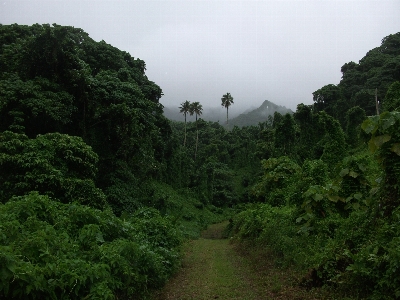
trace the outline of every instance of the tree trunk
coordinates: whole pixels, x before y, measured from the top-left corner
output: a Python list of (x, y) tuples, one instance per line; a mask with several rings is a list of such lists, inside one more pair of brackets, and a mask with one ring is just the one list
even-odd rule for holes
[(185, 131), (184, 142), (184, 146), (185, 148), (186, 140), (186, 112), (185, 115)]
[(196, 142), (195, 157), (195, 161), (196, 159), (197, 154), (198, 142), (198, 130), (196, 130), (197, 132)]
[(197, 113), (196, 116), (196, 144), (195, 151), (195, 155), (194, 159), (196, 160), (197, 153), (198, 141), (198, 134), (197, 119)]

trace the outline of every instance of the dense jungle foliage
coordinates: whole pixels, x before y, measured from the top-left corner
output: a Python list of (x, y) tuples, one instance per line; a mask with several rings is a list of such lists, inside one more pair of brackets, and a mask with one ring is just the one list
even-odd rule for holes
[[(324, 286), (339, 294), (339, 298), (372, 299), (400, 299), (400, 33), (384, 37), (380, 47), (371, 50), (357, 63), (346, 63), (341, 69), (343, 75), (339, 85), (328, 85), (314, 92), (314, 106), (299, 104), (293, 118), (289, 115), (275, 117), (271, 126), (267, 126), (261, 130), (265, 138), (261, 139), (262, 173), (250, 188), (251, 202), (234, 217), (229, 229), (232, 236), (239, 240), (249, 240), (262, 245), (274, 254), (279, 265), (299, 268), (305, 275), (301, 283), (307, 287)], [(375, 103), (376, 95), (380, 105)]]
[[(96, 42), (80, 29), (56, 25), (15, 25), (0, 25), (0, 299), (112, 299), (128, 297), (145, 298), (152, 289), (159, 288), (179, 266), (181, 244), (184, 239), (197, 237), (201, 229), (213, 222), (231, 217), (230, 234), (238, 240), (248, 239), (261, 244), (276, 255), (278, 264), (299, 268), (305, 275), (303, 283), (307, 287), (328, 286), (344, 295), (355, 298), (394, 299), (400, 295), (400, 33), (385, 37), (380, 46), (370, 51), (357, 63), (346, 63), (341, 69), (343, 76), (339, 85), (327, 85), (313, 93), (314, 105), (298, 104), (295, 114), (276, 114), (257, 125), (227, 130), (217, 122), (207, 122), (201, 119), (201, 104), (197, 102), (196, 122), (187, 122), (182, 113), (182, 122), (170, 121), (163, 116), (162, 89), (145, 76), (146, 65), (143, 61), (102, 41)], [(375, 89), (380, 103), (380, 114), (376, 114)]]

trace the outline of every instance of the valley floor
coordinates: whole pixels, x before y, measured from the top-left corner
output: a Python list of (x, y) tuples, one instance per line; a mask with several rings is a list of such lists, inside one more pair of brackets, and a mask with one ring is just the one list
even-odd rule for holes
[(292, 271), (275, 267), (274, 261), (268, 257), (262, 249), (249, 248), (243, 244), (234, 243), (227, 239), (222, 239), (222, 232), (227, 223), (211, 225), (207, 230), (202, 233), (202, 238), (191, 241), (186, 245), (186, 254), (180, 271), (167, 283), (165, 287), (154, 296), (155, 300), (223, 299), (243, 299), (247, 300), (266, 299), (327, 299), (320, 290), (307, 290), (298, 286), (298, 279)]

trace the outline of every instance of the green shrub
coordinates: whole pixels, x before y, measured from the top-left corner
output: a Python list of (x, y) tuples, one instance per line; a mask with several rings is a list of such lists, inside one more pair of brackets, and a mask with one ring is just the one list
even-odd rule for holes
[(285, 264), (289, 264), (295, 261), (299, 262), (304, 259), (304, 254), (298, 250), (305, 246), (305, 239), (298, 234), (298, 229), (295, 223), (296, 207), (274, 207), (268, 204), (258, 204), (256, 205), (249, 205), (248, 208), (234, 216), (232, 222), (229, 226), (229, 234), (235, 238), (252, 240), (265, 246), (279, 257), (281, 257), (281, 262)]
[(304, 161), (302, 168), (302, 184), (307, 186), (312, 185), (323, 185), (327, 182), (328, 178), (328, 167), (326, 163), (321, 160), (308, 160), (308, 159)]
[(271, 158), (267, 160), (262, 160), (262, 166), (264, 170), (264, 174), (260, 178), (259, 182), (254, 185), (252, 189), (252, 193), (255, 198), (260, 201), (266, 202), (274, 206), (281, 206), (287, 204), (293, 203), (292, 197), (298, 192), (296, 183), (300, 180), (301, 171), (300, 167), (288, 157), (284, 156), (277, 158)]
[(54, 197), (64, 203), (69, 203), (74, 201), (97, 208), (102, 208), (106, 204), (104, 192), (95, 187), (94, 181), (97, 171), (96, 165), (98, 161), (98, 155), (79, 137), (56, 133), (50, 133), (43, 135), (39, 135), (34, 139), (28, 139), (27, 135), (5, 131), (0, 134), (0, 174), (1, 189), (0, 194), (0, 202), (5, 202), (15, 195), (19, 196), (35, 191)]
[(180, 236), (169, 220), (162, 217), (156, 209), (141, 210), (127, 220), (118, 219), (110, 210), (101, 211), (77, 204), (63, 204), (52, 200), (47, 196), (32, 193), (26, 196), (16, 197), (0, 207), (0, 297), (19, 299), (83, 299), (115, 299), (115, 297), (140, 297), (146, 294), (148, 289), (160, 287), (177, 266), (179, 261), (179, 246), (181, 242)]
[(395, 208), (399, 206), (400, 202), (400, 131), (398, 130), (400, 127), (400, 111), (394, 111), (392, 112), (385, 112), (378, 116), (369, 117), (361, 126), (364, 131), (371, 136), (368, 144), (371, 151), (377, 153), (381, 165), (384, 173), (383, 174), (380, 204), (385, 215), (390, 215)]

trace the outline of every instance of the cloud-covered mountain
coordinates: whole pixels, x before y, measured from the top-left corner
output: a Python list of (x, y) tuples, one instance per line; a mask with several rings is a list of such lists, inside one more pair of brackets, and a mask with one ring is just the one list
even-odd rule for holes
[[(269, 115), (273, 115), (276, 111), (282, 114), (290, 113), (294, 112), (283, 106), (277, 105), (267, 100), (265, 100), (260, 107), (256, 108), (252, 107), (248, 108), (243, 112), (239, 114), (231, 108), (229, 110), (229, 122), (227, 126), (226, 121), (226, 109), (222, 107), (208, 107), (203, 108), (203, 114), (199, 117), (207, 121), (219, 122), (222, 125), (232, 128), (235, 126), (241, 127), (245, 126), (258, 125), (258, 123), (267, 121)], [(171, 120), (184, 122), (184, 115), (179, 112), (179, 108), (168, 107), (164, 107), (164, 116)], [(191, 122), (195, 121), (195, 116), (190, 116), (188, 113), (186, 121)]]
[(229, 120), (228, 128), (232, 128), (235, 126), (242, 127), (246, 126), (257, 125), (261, 122), (265, 122), (268, 118), (269, 115), (273, 116), (276, 111), (283, 115), (287, 113), (293, 114), (293, 111), (283, 106), (277, 105), (267, 100), (265, 100), (259, 108), (240, 114), (240, 115)]

